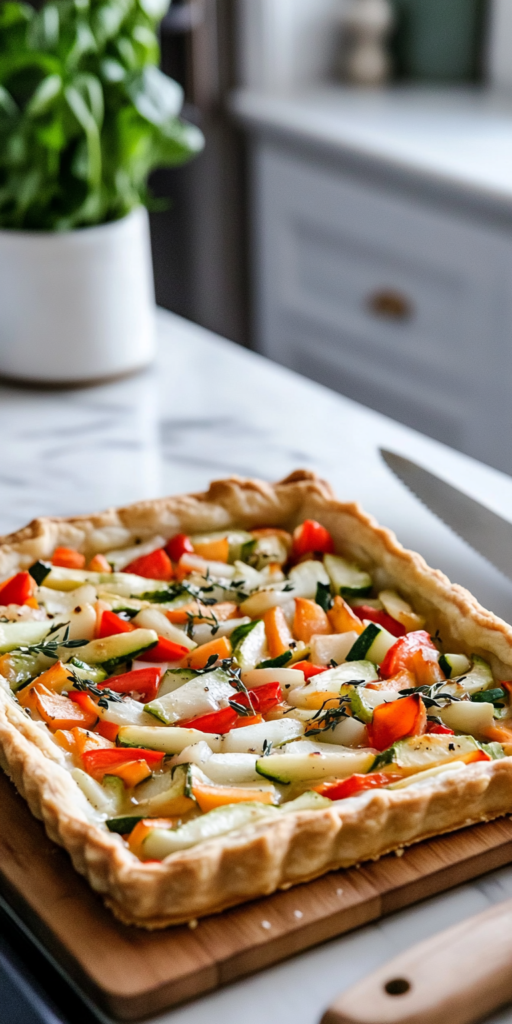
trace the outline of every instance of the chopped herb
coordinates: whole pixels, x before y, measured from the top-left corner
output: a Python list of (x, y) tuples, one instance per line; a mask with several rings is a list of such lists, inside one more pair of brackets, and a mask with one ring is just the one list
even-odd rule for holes
[(118, 702), (122, 702), (123, 698), (120, 694), (113, 691), (106, 687), (99, 688), (92, 680), (86, 679), (81, 679), (73, 672), (68, 677), (76, 690), (81, 691), (88, 692), (93, 695), (100, 698), (99, 705), (108, 709), (108, 701)]
[(252, 717), (254, 714), (254, 708), (247, 708), (246, 706), (239, 703), (233, 698), (230, 698), (229, 703), (232, 708), (242, 717)]
[(242, 641), (258, 624), (260, 620), (255, 620), (238, 626), (232, 633), (230, 638), (233, 650), (239, 645)]
[(187, 618), (186, 634), (191, 638), (194, 624), (197, 621), (211, 626), (211, 630), (212, 636), (215, 636), (221, 626), (217, 618), (213, 612), (210, 616), (203, 614), (195, 614), (191, 612), (186, 612)]
[(346, 705), (351, 700), (347, 697), (341, 697), (338, 706), (328, 708), (324, 711), (325, 706), (328, 702), (329, 698), (324, 702), (319, 710), (310, 721), (316, 723), (316, 727), (310, 728), (306, 727), (306, 736), (317, 735), (324, 732), (329, 729), (333, 729), (338, 725), (342, 718), (348, 717), (347, 712)]
[(218, 655), (212, 653), (209, 657), (204, 667), (201, 669), (196, 670), (196, 675), (204, 674), (210, 672), (216, 664), (218, 660)]
[(35, 581), (38, 586), (42, 585), (45, 579), (50, 572), (52, 567), (51, 563), (43, 562), (45, 561), (38, 560), (28, 569), (29, 573)]
[[(220, 660), (219, 666), (228, 676), (230, 685), (240, 693), (244, 694), (247, 698), (251, 709), (249, 715), (255, 716), (256, 712), (251, 699), (251, 695), (241, 678), (241, 668), (235, 664), (232, 658)], [(233, 699), (229, 700), (231, 704)], [(246, 708), (245, 714), (248, 713)]]
[(265, 738), (263, 742), (262, 753), (263, 757), (269, 756), (271, 752), (273, 744), (272, 741)]
[(325, 584), (319, 581), (316, 590), (315, 601), (325, 612), (329, 611), (333, 604), (333, 599), (330, 588), (330, 584)]
[(501, 702), (505, 696), (505, 691), (501, 688), (494, 688), (485, 691), (481, 691), (474, 694), (471, 697), (472, 702), (483, 703), (489, 703), (494, 705), (497, 707), (501, 707), (505, 706)]
[(292, 656), (292, 651), (285, 651), (280, 655), (275, 658), (265, 660), (258, 664), (257, 668), (260, 669), (273, 668), (277, 668), (281, 667), (285, 665), (291, 660)]
[(395, 748), (393, 744), (391, 747), (376, 756), (375, 760), (368, 771), (374, 771), (389, 764), (393, 763), (394, 758)]
[(416, 693), (420, 693), (426, 708), (436, 707), (440, 708), (445, 707), (447, 703), (457, 702), (462, 699), (452, 694), (440, 692), (445, 684), (445, 680), (429, 686), (423, 685), (411, 688), (406, 688), (399, 691), (399, 697), (405, 697)]

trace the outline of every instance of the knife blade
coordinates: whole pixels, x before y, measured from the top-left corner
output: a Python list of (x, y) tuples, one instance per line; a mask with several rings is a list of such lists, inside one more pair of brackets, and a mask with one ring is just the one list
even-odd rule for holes
[(477, 552), (481, 555), (510, 580), (512, 580), (512, 523), (453, 486), (409, 459), (385, 449), (380, 449), (380, 454), (388, 467), (423, 504)]

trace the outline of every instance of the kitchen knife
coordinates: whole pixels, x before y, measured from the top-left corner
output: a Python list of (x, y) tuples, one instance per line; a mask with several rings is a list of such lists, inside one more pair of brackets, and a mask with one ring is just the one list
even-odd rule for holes
[(506, 520), (472, 498), (409, 459), (384, 449), (379, 450), (386, 464), (420, 501), (474, 549), (512, 581), (512, 522)]
[(323, 1015), (321, 1024), (473, 1024), (512, 1000), (512, 900), (508, 900), (437, 935), (405, 951), (387, 964), (357, 983), (336, 1000)]

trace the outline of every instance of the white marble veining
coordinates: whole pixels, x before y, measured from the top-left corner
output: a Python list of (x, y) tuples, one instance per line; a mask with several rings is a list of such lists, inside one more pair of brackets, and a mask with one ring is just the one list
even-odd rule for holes
[[(376, 453), (380, 444), (412, 457), (512, 519), (512, 479), (474, 461), (168, 313), (159, 313), (160, 354), (157, 366), (139, 377), (94, 389), (43, 393), (0, 387), (0, 432), (4, 439), (0, 473), (0, 531), (14, 530), (38, 514), (76, 514), (143, 498), (205, 487), (210, 479), (236, 472), (274, 480), (299, 467), (311, 468), (330, 480), (341, 499), (356, 499), (394, 530), (405, 544), (421, 551), (430, 563), (473, 590), (483, 603), (505, 617), (512, 618), (512, 586), (423, 508), (391, 475)], [(407, 945), (512, 895), (512, 866), (390, 917), (158, 1018), (168, 1024), (260, 1024), (262, 1019), (280, 1019), (283, 1024), (314, 1024), (335, 994)], [(512, 1024), (512, 1011), (492, 1019)]]
[(512, 199), (512, 179), (510, 172), (512, 157), (512, 96), (477, 87), (445, 87), (399, 86), (382, 90), (352, 89), (340, 86), (326, 86), (279, 93), (245, 89), (232, 94), (232, 111), (256, 130), (276, 130), (336, 151), (372, 159), (389, 167), (408, 172), (434, 183), (454, 186), (474, 199), (491, 199), (510, 206)]

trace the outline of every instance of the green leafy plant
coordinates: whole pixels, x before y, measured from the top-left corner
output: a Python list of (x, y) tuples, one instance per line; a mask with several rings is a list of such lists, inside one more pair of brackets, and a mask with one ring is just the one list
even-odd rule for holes
[(201, 150), (204, 141), (199, 129), (179, 119), (183, 98), (181, 87), (158, 69), (159, 49), (155, 28), (168, 7), (168, 0), (55, 0), (45, 3), (39, 11), (25, 3), (0, 0), (0, 227), (29, 230), (64, 230), (116, 220), (147, 199), (146, 180), (150, 171), (157, 166), (181, 164)]

